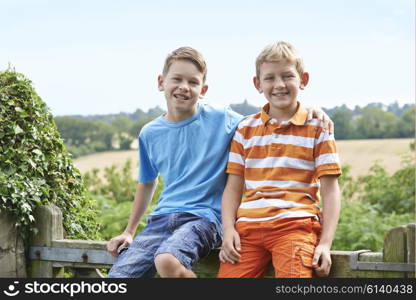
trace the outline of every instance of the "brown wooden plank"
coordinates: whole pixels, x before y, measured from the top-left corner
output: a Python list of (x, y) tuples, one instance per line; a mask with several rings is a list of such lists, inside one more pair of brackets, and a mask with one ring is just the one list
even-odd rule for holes
[[(52, 243), (52, 240), (56, 240), (63, 239), (63, 235), (62, 214), (60, 209), (54, 205), (44, 205), (36, 208), (35, 213), (35, 223), (34, 227), (38, 230), (37, 234), (33, 234), (31, 237), (31, 246), (39, 246), (50, 247)], [(63, 277), (64, 272), (63, 268), (53, 270), (53, 263), (39, 260), (31, 260), (31, 272), (30, 277), (42, 278)]]
[[(392, 229), (386, 234), (384, 239), (383, 256), (383, 262), (395, 262), (402, 263), (407, 262), (407, 226), (399, 226)], [(384, 272), (384, 277), (397, 278), (406, 277), (406, 272)]]

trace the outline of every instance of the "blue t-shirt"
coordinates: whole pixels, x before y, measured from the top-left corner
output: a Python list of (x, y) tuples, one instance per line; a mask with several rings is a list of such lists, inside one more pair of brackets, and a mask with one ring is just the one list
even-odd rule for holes
[(163, 177), (164, 188), (157, 205), (151, 215), (156, 215), (177, 212), (187, 212), (203, 217), (216, 224), (220, 233), (221, 215), (220, 211), (222, 194), (226, 183), (225, 167), (228, 159), (229, 145), (238, 124), (243, 117), (235, 112), (228, 108), (218, 109), (206, 104), (200, 103), (196, 112), (192, 117), (180, 122), (169, 122), (162, 115), (144, 126), (139, 136), (139, 175), (138, 180), (143, 183), (155, 180), (159, 173)]

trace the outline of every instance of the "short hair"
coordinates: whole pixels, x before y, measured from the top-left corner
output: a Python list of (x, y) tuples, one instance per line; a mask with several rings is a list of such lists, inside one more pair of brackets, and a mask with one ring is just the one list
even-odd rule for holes
[(256, 60), (256, 76), (259, 77), (260, 75), (260, 66), (265, 62), (278, 62), (284, 60), (288, 61), (295, 64), (298, 75), (302, 76), (304, 69), (304, 65), (303, 60), (296, 49), (289, 42), (280, 41), (267, 45), (258, 56)]
[(174, 61), (181, 60), (185, 60), (189, 61), (194, 64), (197, 68), (203, 75), (203, 82), (207, 81), (206, 80), (207, 72), (207, 66), (205, 60), (200, 52), (193, 48), (189, 47), (180, 47), (169, 53), (165, 61), (163, 69), (163, 75), (166, 75), (168, 72), (170, 67)]

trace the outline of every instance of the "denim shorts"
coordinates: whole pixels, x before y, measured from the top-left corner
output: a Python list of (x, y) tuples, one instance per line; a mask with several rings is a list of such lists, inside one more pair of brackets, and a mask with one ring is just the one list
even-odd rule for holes
[(188, 213), (179, 212), (152, 216), (149, 216), (147, 225), (141, 233), (137, 235), (129, 246), (121, 251), (109, 273), (108, 278), (128, 278), (153, 277), (156, 273), (154, 261), (156, 255), (164, 253), (169, 253), (176, 257), (182, 265), (189, 269), (202, 258), (208, 255), (211, 250), (221, 245), (221, 238), (217, 231), (215, 224), (204, 218)]

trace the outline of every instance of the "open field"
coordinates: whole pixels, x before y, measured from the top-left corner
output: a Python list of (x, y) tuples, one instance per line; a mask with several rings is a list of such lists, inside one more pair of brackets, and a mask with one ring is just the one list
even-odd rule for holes
[(366, 140), (346, 140), (337, 142), (340, 158), (342, 163), (351, 165), (351, 175), (356, 176), (365, 175), (376, 160), (381, 162), (381, 165), (391, 174), (401, 168), (401, 157), (403, 154), (410, 153), (410, 143), (415, 139), (368, 139)]
[[(401, 155), (410, 152), (409, 144), (415, 139), (369, 139), (365, 140), (346, 140), (337, 142), (339, 152), (342, 164), (347, 164), (351, 165), (351, 175), (356, 176), (365, 175), (376, 160), (380, 161), (382, 165), (389, 173), (393, 173), (401, 167)], [(96, 168), (103, 169), (114, 164), (121, 166), (127, 159), (131, 159), (134, 167), (132, 176), (137, 177), (137, 168), (138, 154), (136, 150), (124, 151), (105, 152), (81, 157), (75, 160), (76, 167), (83, 173)]]

